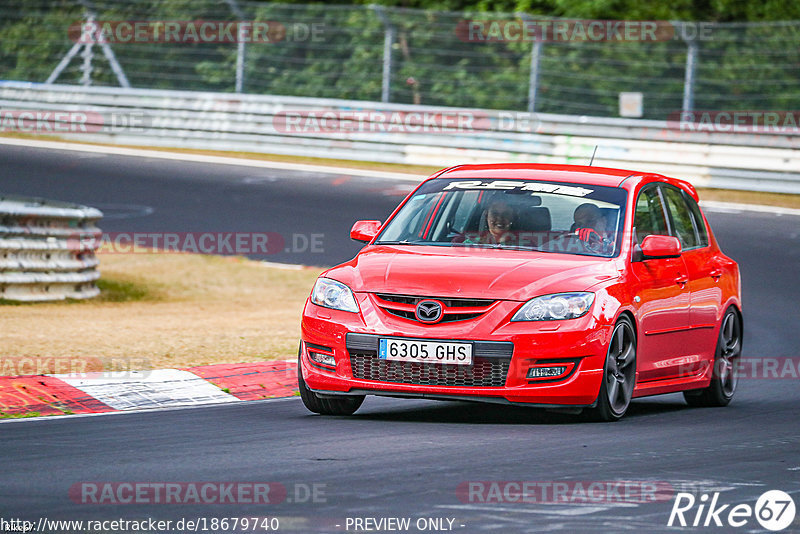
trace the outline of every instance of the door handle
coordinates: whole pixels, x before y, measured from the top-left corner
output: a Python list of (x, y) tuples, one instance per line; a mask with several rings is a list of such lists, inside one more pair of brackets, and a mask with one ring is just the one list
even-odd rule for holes
[(721, 269), (713, 269), (709, 274), (715, 281), (719, 281), (723, 273)]
[(682, 288), (687, 284), (689, 280), (688, 276), (680, 274), (675, 278), (675, 282)]

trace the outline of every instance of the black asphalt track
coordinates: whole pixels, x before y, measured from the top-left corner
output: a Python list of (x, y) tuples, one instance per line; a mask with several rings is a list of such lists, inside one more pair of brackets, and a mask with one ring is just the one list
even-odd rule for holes
[[(100, 520), (153, 518), (167, 520), (255, 516), (280, 518), (282, 532), (368, 532), (354, 529), (354, 518), (411, 518), (411, 528), (399, 532), (444, 531), (416, 529), (419, 518), (452, 519), (455, 532), (764, 532), (754, 517), (742, 528), (702, 526), (679, 529), (666, 527), (677, 491), (711, 495), (719, 491), (718, 505), (754, 504), (759, 495), (772, 488), (789, 492), (800, 508), (800, 378), (744, 379), (731, 406), (720, 409), (688, 408), (679, 394), (634, 401), (626, 418), (617, 424), (584, 423), (572, 416), (509, 407), (369, 397), (353, 418), (319, 417), (306, 411), (298, 398), (207, 407), (84, 417), (66, 417), (0, 423), (0, 518)], [(277, 232), (285, 236), (322, 234), (323, 252), (285, 251), (264, 258), (274, 261), (328, 266), (352, 257), (359, 248), (347, 236), (354, 219), (383, 219), (410, 188), (410, 183), (356, 177), (14, 147), (0, 146), (0, 193), (34, 195), (97, 206), (108, 213), (101, 227), (110, 232), (199, 232), (204, 231)], [(800, 217), (751, 212), (733, 213), (708, 211), (708, 216), (724, 251), (740, 263), (744, 282), (746, 357), (799, 357), (800, 335), (798, 272), (800, 265)], [(222, 481), (278, 482), (289, 490), (287, 501), (272, 504), (147, 504), (103, 505), (77, 504), (68, 498), (71, 485), (84, 482), (189, 482)], [(584, 483), (624, 480), (653, 482), (668, 490), (654, 502), (613, 499), (562, 504), (470, 501), (456, 490), (471, 481), (519, 481)], [(316, 503), (302, 498), (315, 483), (318, 493)], [(800, 517), (785, 532), (800, 531)], [(685, 517), (693, 522), (697, 505)]]

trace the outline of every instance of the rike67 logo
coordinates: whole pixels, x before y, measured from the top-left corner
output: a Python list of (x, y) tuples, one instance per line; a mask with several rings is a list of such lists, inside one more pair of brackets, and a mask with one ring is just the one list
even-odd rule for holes
[(772, 531), (781, 531), (789, 527), (795, 520), (796, 510), (794, 501), (790, 495), (780, 490), (771, 490), (762, 494), (757, 500), (754, 507), (744, 503), (732, 506), (729, 504), (719, 505), (720, 492), (715, 492), (710, 496), (704, 493), (697, 499), (693, 493), (680, 492), (676, 495), (667, 525), (684, 527), (689, 526), (695, 527), (726, 526), (737, 528), (748, 524), (754, 517), (762, 528)]

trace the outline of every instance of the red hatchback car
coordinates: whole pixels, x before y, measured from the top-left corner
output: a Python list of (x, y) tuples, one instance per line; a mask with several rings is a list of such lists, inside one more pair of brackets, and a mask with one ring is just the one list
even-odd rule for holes
[(315, 413), (345, 415), (354, 413), (367, 395), (493, 402), (540, 407), (590, 411), (595, 419), (610, 421), (623, 417), (632, 398), (682, 391), (689, 405), (727, 406), (737, 388), (736, 363), (743, 349), (739, 265), (722, 253), (698, 204), (697, 191), (687, 182), (655, 174), (614, 169), (564, 165), (496, 164), (455, 166), (436, 173), (413, 191), (382, 226), (379, 221), (359, 221), (352, 227), (351, 238), (368, 243), (353, 260), (325, 271), (317, 280), (303, 312), (298, 385), (304, 405)]

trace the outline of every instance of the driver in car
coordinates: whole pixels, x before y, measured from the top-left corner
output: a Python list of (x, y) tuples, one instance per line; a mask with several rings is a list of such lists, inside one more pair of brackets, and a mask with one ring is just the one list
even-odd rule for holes
[(589, 203), (585, 203), (578, 206), (575, 210), (573, 215), (574, 223), (571, 230), (576, 233), (578, 238), (593, 248), (600, 249), (606, 251), (613, 246), (613, 242), (610, 238), (607, 226), (607, 222), (601, 210), (595, 204)]

